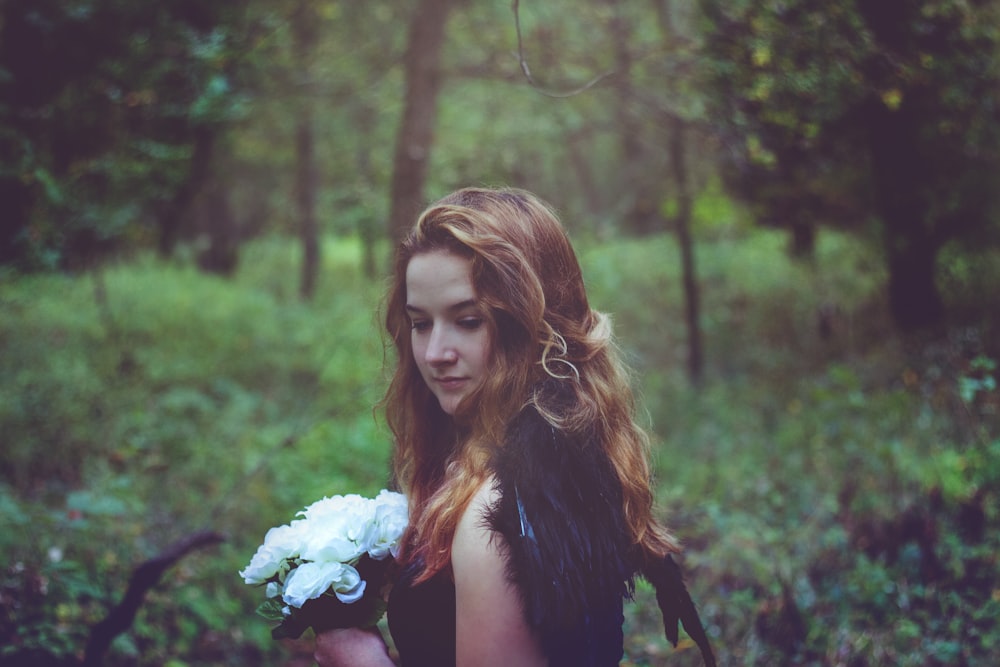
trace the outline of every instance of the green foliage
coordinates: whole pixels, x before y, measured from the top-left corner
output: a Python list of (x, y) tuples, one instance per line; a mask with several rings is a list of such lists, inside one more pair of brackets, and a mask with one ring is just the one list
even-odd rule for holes
[(944, 314), (936, 284), (936, 254), (948, 240), (994, 238), (1000, 205), (994, 181), (1000, 137), (1000, 39), (996, 2), (972, 3), (950, 0), (870, 3), (760, 0), (732, 3), (709, 1), (701, 3), (706, 15), (704, 66), (711, 113), (727, 146), (723, 168), (729, 190), (751, 204), (758, 222), (793, 230), (800, 235), (822, 223), (871, 235), (873, 223), (878, 224), (890, 273), (889, 306), (899, 327), (911, 331), (940, 323)]
[(116, 0), (89, 2), (23, 2), (6, 2), (0, 10), (0, 39), (5, 47), (0, 55), (0, 141), (6, 149), (0, 184), (8, 204), (9, 225), (0, 236), (0, 260), (33, 269), (86, 264), (123, 246), (148, 245), (153, 221), (187, 181), (196, 133), (228, 126), (247, 116), (248, 27), (244, 24), (242, 3), (222, 2), (199, 6), (177, 1), (138, 4)]
[[(685, 342), (676, 244), (668, 235), (579, 247), (594, 307), (611, 312), (625, 352), (636, 368), (642, 408), (654, 435), (658, 502), (686, 548), (682, 563), (722, 664), (993, 664), (1000, 648), (996, 627), (1000, 507), (1000, 395), (988, 330), (962, 329), (939, 341), (917, 345), (897, 339), (873, 312), (884, 276), (862, 242), (853, 237), (823, 232), (812, 265), (786, 259), (780, 233), (718, 222), (711, 240), (698, 245), (708, 365), (701, 389), (688, 387), (682, 373)], [(254, 615), (261, 593), (237, 578), (267, 529), (321, 496), (352, 491), (371, 495), (388, 483), (389, 434), (372, 412), (385, 380), (377, 310), (381, 287), (364, 280), (358, 240), (327, 240), (321, 288), (312, 304), (297, 300), (297, 254), (290, 240), (262, 239), (247, 247), (243, 266), (232, 282), (147, 258), (106, 269), (101, 280), (38, 275), (13, 277), (0, 285), (0, 431), (5, 455), (0, 474), (0, 659), (31, 648), (62, 656), (78, 655), (92, 626), (119, 600), (132, 567), (186, 534), (208, 527), (225, 532), (227, 543), (186, 557), (151, 591), (131, 630), (112, 646), (107, 665), (279, 665), (297, 648), (271, 640), (269, 624)], [(650, 587), (640, 582), (626, 618), (627, 665), (700, 665), (690, 642), (667, 646)], [(815, 325), (820, 309), (835, 318), (825, 339)], [(728, 218), (724, 205), (708, 202), (706, 220)]]
[[(186, 534), (208, 526), (229, 534), (230, 542), (215, 551), (191, 555), (172, 570), (150, 595), (132, 631), (115, 644), (109, 664), (162, 664), (173, 656), (197, 664), (266, 662), (280, 648), (270, 640), (266, 624), (242, 621), (258, 600), (236, 577), (268, 528), (320, 496), (351, 491), (373, 493), (387, 484), (388, 439), (370, 412), (381, 391), (382, 348), (373, 313), (378, 290), (361, 279), (357, 242), (333, 247), (324, 271), (330, 282), (311, 307), (297, 300), (294, 280), (281, 266), (292, 254), (287, 241), (264, 241), (249, 249), (255, 260), (237, 286), (186, 269), (149, 260), (106, 270), (107, 313), (95, 299), (91, 280), (49, 275), (22, 277), (3, 286), (4, 317), (0, 321), (4, 456), (2, 471), (3, 622), (0, 630), (7, 653), (39, 648), (60, 656), (80, 652), (88, 629), (119, 599), (131, 568)], [(213, 646), (244, 647), (223, 659), (211, 653)]]
[[(944, 342), (915, 347), (896, 338), (885, 320), (871, 315), (880, 302), (878, 261), (858, 238), (829, 233), (820, 234), (815, 260), (807, 265), (784, 258), (780, 233), (742, 230), (738, 239), (725, 236), (697, 247), (709, 370), (701, 390), (694, 392), (684, 382), (684, 333), (677, 248), (668, 237), (608, 245), (582, 253), (594, 305), (615, 314), (617, 332), (640, 371), (643, 402), (657, 436), (658, 497), (687, 550), (684, 566), (722, 664), (993, 664), (1000, 638), (987, 620), (997, 609), (998, 437), (998, 397), (987, 329), (956, 331)], [(688, 642), (673, 652), (664, 642), (656, 615), (641, 607), (628, 612), (630, 664), (701, 664)], [(816, 326), (819, 313), (834, 318), (825, 334)], [(653, 604), (650, 594), (639, 588), (640, 605)]]

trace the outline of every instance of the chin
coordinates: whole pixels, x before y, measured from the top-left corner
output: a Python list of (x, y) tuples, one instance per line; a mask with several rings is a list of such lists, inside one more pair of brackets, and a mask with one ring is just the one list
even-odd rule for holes
[(454, 416), (461, 402), (463, 397), (447, 396), (448, 397), (439, 398), (439, 405), (443, 412), (444, 412), (450, 416)]

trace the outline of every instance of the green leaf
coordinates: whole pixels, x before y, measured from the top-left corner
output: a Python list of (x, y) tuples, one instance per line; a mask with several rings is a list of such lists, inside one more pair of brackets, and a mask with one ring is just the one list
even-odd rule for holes
[(282, 621), (285, 617), (283, 613), (284, 603), (280, 597), (274, 597), (266, 600), (259, 605), (256, 610), (257, 614), (269, 620), (276, 621)]

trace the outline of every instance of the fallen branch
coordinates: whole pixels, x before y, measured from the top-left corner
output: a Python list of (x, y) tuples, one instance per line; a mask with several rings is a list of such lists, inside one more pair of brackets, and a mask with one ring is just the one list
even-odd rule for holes
[(92, 628), (90, 634), (82, 663), (84, 667), (96, 667), (102, 664), (104, 656), (114, 639), (131, 626), (147, 592), (158, 583), (164, 572), (179, 560), (192, 551), (224, 541), (224, 537), (220, 534), (212, 531), (203, 531), (191, 535), (176, 542), (161, 553), (137, 566), (131, 575), (127, 589), (121, 601), (106, 617)]

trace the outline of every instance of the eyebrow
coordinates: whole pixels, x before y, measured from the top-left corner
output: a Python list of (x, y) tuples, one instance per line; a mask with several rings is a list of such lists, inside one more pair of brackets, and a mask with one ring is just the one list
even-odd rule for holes
[[(449, 313), (453, 313), (476, 307), (476, 301), (473, 299), (469, 299), (450, 305), (446, 309)], [(416, 306), (409, 304), (405, 304), (405, 310), (409, 313), (414, 313), (421, 314), (426, 312), (425, 310)]]

